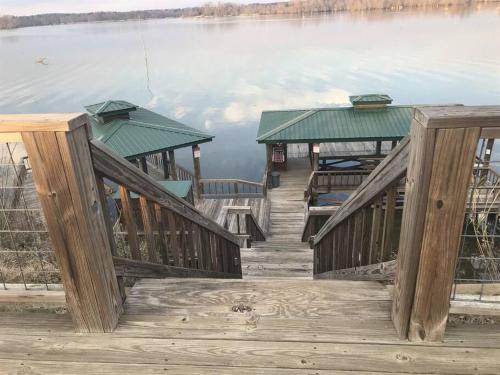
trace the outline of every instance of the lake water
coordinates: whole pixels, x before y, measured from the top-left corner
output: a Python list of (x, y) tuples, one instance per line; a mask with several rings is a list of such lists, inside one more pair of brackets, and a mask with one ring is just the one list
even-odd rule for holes
[[(111, 99), (125, 99), (216, 135), (214, 143), (202, 145), (202, 172), (205, 177), (236, 177), (259, 180), (264, 167), (265, 151), (255, 140), (261, 110), (343, 105), (348, 102), (348, 95), (377, 92), (392, 95), (395, 104), (439, 103), (500, 104), (500, 18), (498, 7), (473, 10), (389, 13), (341, 14), (303, 18), (262, 18), (157, 20), (41, 27), (0, 31), (0, 113), (53, 112), (82, 111), (84, 105)], [(177, 156), (179, 162), (191, 169), (190, 155), (185, 151)], [(46, 58), (47, 66), (36, 62), (38, 58)], [(149, 90), (145, 57), (149, 68)]]

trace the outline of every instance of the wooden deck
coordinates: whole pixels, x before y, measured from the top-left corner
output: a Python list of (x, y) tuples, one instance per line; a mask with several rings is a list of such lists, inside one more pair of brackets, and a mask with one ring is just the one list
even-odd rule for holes
[(312, 277), (312, 259), (313, 253), (307, 243), (302, 243), (301, 238), (304, 225), (304, 190), (311, 172), (310, 166), (307, 159), (288, 159), (288, 170), (280, 172), (281, 176), (280, 187), (268, 191), (268, 198), (271, 204), (269, 233), (265, 242), (254, 242), (251, 249), (241, 249), (243, 276), (248, 278), (259, 277)]
[(255, 280), (174, 279), (139, 281), (130, 292), (117, 330), (111, 334), (75, 334), (68, 315), (44, 314), (0, 314), (0, 374), (166, 374), (322, 374), (497, 374), (500, 367), (500, 329), (498, 325), (448, 326), (444, 344), (417, 344), (398, 340), (389, 315), (391, 303), (388, 288), (376, 282), (327, 281), (275, 278)]

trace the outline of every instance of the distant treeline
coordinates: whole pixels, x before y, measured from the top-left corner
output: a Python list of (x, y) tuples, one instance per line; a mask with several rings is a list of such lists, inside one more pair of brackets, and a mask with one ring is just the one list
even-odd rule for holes
[(220, 17), (246, 15), (303, 15), (343, 11), (384, 10), (399, 10), (407, 8), (428, 7), (463, 6), (474, 4), (500, 1), (500, 0), (297, 0), (293, 1), (262, 4), (257, 3), (253, 4), (241, 5), (230, 3), (209, 3), (200, 7), (195, 7), (175, 9), (151, 10), (120, 12), (65, 13), (42, 14), (29, 16), (18, 16), (0, 15), (0, 29), (10, 29), (24, 27), (65, 24), (87, 22), (132, 20), (137, 19), (152, 19), (190, 17)]

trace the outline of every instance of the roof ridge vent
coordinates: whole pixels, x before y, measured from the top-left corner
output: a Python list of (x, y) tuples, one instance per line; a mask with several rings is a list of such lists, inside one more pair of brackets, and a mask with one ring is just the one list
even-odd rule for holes
[(392, 103), (393, 99), (389, 95), (383, 94), (364, 94), (362, 95), (357, 95), (349, 96), (350, 101), (355, 109), (364, 109), (383, 108)]
[(90, 105), (85, 107), (88, 112), (98, 118), (98, 120), (105, 123), (117, 118), (129, 119), (130, 117), (129, 113), (137, 110), (138, 106), (129, 102), (122, 100), (110, 100), (98, 103)]

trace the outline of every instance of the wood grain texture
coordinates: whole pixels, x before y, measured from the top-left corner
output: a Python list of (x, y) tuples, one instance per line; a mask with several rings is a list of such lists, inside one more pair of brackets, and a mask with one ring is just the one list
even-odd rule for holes
[(64, 132), (71, 131), (81, 126), (87, 127), (88, 121), (87, 114), (81, 113), (51, 113), (47, 114), (0, 114), (0, 127), (3, 133), (12, 132), (16, 133), (25, 132)]
[[(108, 374), (156, 373), (191, 374), (363, 374), (494, 374), (498, 368), (500, 353), (500, 326), (450, 326), (444, 344), (413, 343), (399, 340), (390, 320), (390, 296), (387, 288), (376, 282), (274, 278), (250, 281), (201, 279), (142, 280), (131, 289), (118, 328), (113, 334), (83, 335), (74, 333), (68, 316), (51, 314), (0, 314), (0, 373), (81, 374), (85, 373)], [(231, 308), (239, 304), (250, 306), (250, 311), (238, 312)]]
[(420, 256), (421, 243), (424, 227), (425, 214), (427, 207), (427, 200), (422, 198), (428, 195), (429, 184), (431, 173), (429, 166), (433, 158), (436, 130), (424, 128), (418, 121), (413, 121), (410, 129), (411, 146), (405, 190), (404, 210), (401, 227), (399, 248), (397, 260), (397, 266), (398, 272), (396, 276), (392, 312), (392, 318), (395, 326), (401, 338), (407, 337), (417, 275)]
[(73, 132), (37, 132), (23, 133), (23, 139), (33, 170), (33, 175), (47, 223), (51, 240), (61, 272), (65, 288), (67, 301), (71, 311), (76, 330), (84, 332), (108, 332), (114, 329), (122, 310), (121, 297), (111, 257), (112, 252), (97, 184), (93, 169), (91, 156), (88, 143), (88, 134), (85, 127), (78, 127)]
[(427, 107), (417, 107), (414, 112), (414, 116), (425, 128), (437, 128), (441, 129), (450, 128), (463, 128), (472, 127), (487, 128), (500, 127), (500, 106), (429, 106)]
[(410, 340), (421, 340), (440, 341), (443, 337), (449, 310), (449, 300), (455, 272), (456, 261), (464, 218), (466, 199), (471, 177), (475, 153), (481, 129), (470, 127), (466, 129), (439, 129), (436, 136), (435, 149), (432, 164), (432, 175), (429, 182), (429, 188), (426, 207), (424, 228), (421, 249), (420, 260), (408, 336)]

